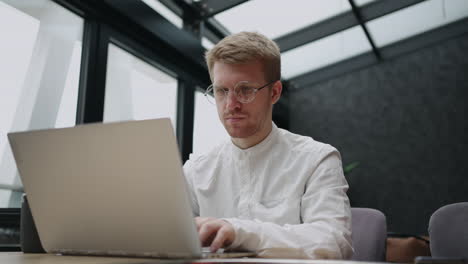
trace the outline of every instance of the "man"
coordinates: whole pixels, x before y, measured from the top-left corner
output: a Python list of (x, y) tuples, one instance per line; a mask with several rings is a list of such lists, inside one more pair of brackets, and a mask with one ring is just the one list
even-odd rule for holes
[(214, 96), (219, 118), (232, 139), (199, 156), (192, 155), (183, 168), (189, 187), (199, 235), (204, 246), (210, 246), (212, 251), (222, 248), (256, 251), (263, 257), (301, 258), (323, 258), (346, 259), (352, 254), (350, 223), (351, 219), (349, 201), (346, 195), (348, 186), (344, 177), (339, 153), (333, 147), (276, 127), (272, 120), (272, 107), (279, 100), (282, 89), (279, 47), (272, 41), (259, 33), (242, 32), (225, 38), (207, 52), (206, 58), (213, 85), (206, 90)]

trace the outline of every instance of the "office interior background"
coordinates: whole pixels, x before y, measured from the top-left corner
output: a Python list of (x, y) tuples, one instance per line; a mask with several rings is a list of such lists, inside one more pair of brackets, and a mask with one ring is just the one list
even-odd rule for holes
[(274, 108), (273, 120), (278, 126), (335, 146), (341, 153), (350, 188), (348, 192), (352, 206), (376, 208), (387, 216), (388, 231), (403, 234), (426, 235), (429, 217), (438, 208), (449, 203), (468, 201), (467, 123), (468, 69), (468, 0), (198, 0), (109, 0), (97, 1), (75, 0), (0, 0), (0, 244), (4, 250), (18, 245), (21, 198), (24, 193), (7, 139), (7, 132), (70, 126), (87, 123), (171, 117), (184, 162), (190, 153), (202, 153), (228, 136), (217, 119), (216, 109), (203, 97), (203, 92), (210, 82), (203, 56), (204, 52), (225, 36), (244, 30), (261, 32), (279, 43), (282, 54), (282, 79), (285, 87), (281, 99)]

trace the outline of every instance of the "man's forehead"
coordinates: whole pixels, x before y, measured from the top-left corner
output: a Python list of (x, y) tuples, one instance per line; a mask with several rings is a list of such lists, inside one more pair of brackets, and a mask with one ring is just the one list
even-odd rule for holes
[(215, 63), (214, 67), (213, 76), (213, 83), (219, 86), (231, 86), (235, 85), (240, 82), (245, 81), (252, 83), (260, 83), (264, 82), (265, 78), (264, 70), (261, 63), (257, 61), (253, 62), (238, 64), (230, 64), (219, 62)]
[(216, 81), (212, 84), (217, 88), (228, 88), (236, 86), (257, 86), (261, 84), (260, 82), (254, 81), (240, 81), (233, 84), (231, 84), (227, 83), (227, 84), (222, 82), (218, 83)]

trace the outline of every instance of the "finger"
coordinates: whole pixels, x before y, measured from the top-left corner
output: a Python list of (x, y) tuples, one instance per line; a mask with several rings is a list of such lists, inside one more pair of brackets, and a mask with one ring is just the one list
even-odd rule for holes
[(210, 245), (218, 230), (220, 229), (221, 225), (215, 221), (209, 221), (207, 222), (206, 222), (200, 227), (199, 236), (201, 242), (205, 245)]
[(211, 221), (215, 218), (205, 217), (196, 217), (195, 220), (197, 228), (198, 233), (199, 232), (202, 225), (203, 225), (209, 221)]
[(216, 252), (216, 251), (224, 246), (228, 239), (227, 228), (223, 227), (219, 229), (213, 241), (210, 246), (211, 253), (212, 252)]
[(214, 239), (217, 233), (218, 232), (214, 232), (213, 234), (212, 232), (210, 236), (209, 234), (209, 237), (205, 239), (206, 240), (202, 242), (202, 247), (207, 247), (211, 246), (212, 242)]

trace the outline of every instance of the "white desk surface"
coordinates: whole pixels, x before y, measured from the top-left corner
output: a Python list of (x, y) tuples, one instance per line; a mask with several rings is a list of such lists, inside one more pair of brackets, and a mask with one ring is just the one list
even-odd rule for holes
[(64, 264), (62, 263), (70, 264), (140, 264), (161, 264), (165, 263), (170, 264), (195, 263), (266, 263), (281, 264), (279, 263), (290, 264), (296, 263), (299, 264), (304, 264), (308, 263), (313, 264), (365, 264), (370, 262), (343, 261), (319, 260), (305, 260), (283, 259), (269, 259), (255, 258), (233, 259), (212, 259), (190, 260), (164, 260), (154, 259), (132, 258), (102, 257), (80, 256), (64, 256), (49, 254), (24, 254), (21, 252), (2, 252), (0, 255), (0, 264)]

